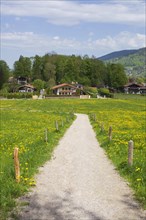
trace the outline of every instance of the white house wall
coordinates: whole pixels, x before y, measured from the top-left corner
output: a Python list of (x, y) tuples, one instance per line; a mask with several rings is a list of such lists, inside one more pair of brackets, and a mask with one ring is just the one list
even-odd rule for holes
[(76, 93), (76, 89), (75, 89), (71, 87), (60, 87), (62, 88), (58, 88), (56, 92), (57, 95), (73, 95), (71, 94)]

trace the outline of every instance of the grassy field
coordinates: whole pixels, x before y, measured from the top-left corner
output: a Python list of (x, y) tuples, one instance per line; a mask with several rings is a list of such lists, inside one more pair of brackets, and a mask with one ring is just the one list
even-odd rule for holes
[[(0, 184), (1, 188), (0, 195), (1, 198), (0, 205), (1, 212), (0, 213), (1, 219), (6, 219), (7, 213), (16, 205), (14, 199), (18, 197), (28, 190), (30, 186), (36, 185), (35, 184), (33, 177), (36, 172), (38, 167), (51, 158), (52, 151), (66, 130), (73, 121), (72, 112), (81, 113), (85, 113), (89, 115), (98, 139), (102, 147), (106, 150), (107, 154), (121, 174), (123, 176), (127, 179), (134, 190), (136, 196), (146, 209), (146, 150), (145, 133), (146, 129), (145, 124), (146, 115), (145, 114), (146, 109), (145, 100), (145, 96), (139, 99), (135, 96), (126, 96), (121, 96), (116, 99), (105, 99), (99, 100), (95, 99), (87, 100), (72, 99), (29, 100), (1, 100), (1, 130), (0, 137), (1, 141), (0, 152)], [(13, 152), (16, 145), (19, 149), (19, 151), (21, 174), (21, 181), (18, 185), (15, 180), (14, 169)], [(127, 161), (128, 141), (133, 139), (134, 143), (134, 162), (132, 167), (127, 166)], [(108, 140), (108, 132), (109, 126), (112, 126), (113, 132), (112, 142)], [(44, 132), (47, 127), (48, 131), (48, 142), (44, 142)], [(59, 132), (56, 131), (55, 124), (56, 119), (58, 121), (60, 130)], [(104, 131), (101, 133), (101, 125), (104, 125)], [(91, 116), (96, 114), (96, 121)]]
[[(64, 134), (65, 130), (69, 127), (73, 120), (71, 112), (65, 112), (59, 111), (58, 105), (54, 101), (50, 106), (50, 102), (42, 102), (30, 100), (17, 100), (19, 101), (11, 100), (7, 100), (5, 101), (1, 101), (1, 130), (0, 137), (1, 141), (0, 152), (0, 188), (1, 186), (0, 195), (0, 208), (1, 212), (0, 215), (0, 219), (5, 219), (8, 212), (15, 206), (15, 202), (14, 198), (16, 198), (21, 195), (28, 190), (29, 187), (35, 185), (33, 177), (36, 172), (38, 167), (42, 165), (46, 161), (50, 159), (54, 146), (56, 146), (60, 137)], [(19, 184), (16, 183), (15, 178), (14, 168), (13, 153), (15, 147), (19, 147), (19, 153), (21, 176), (20, 175), (21, 180)], [(48, 142), (45, 141), (45, 130), (48, 129)], [(59, 130), (57, 133), (55, 124), (57, 120), (59, 126)]]

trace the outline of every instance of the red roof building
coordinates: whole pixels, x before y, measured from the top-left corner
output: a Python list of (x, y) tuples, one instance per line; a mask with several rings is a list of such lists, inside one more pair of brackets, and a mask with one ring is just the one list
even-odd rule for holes
[(53, 94), (58, 95), (76, 95), (77, 88), (74, 86), (67, 83), (62, 83), (64, 84), (57, 85), (51, 88), (51, 89), (53, 92)]

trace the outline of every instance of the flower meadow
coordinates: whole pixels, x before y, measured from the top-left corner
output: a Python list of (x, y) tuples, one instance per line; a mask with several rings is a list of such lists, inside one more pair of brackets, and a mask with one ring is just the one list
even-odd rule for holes
[[(15, 199), (27, 191), (29, 187), (35, 185), (34, 175), (37, 171), (37, 168), (43, 165), (45, 161), (50, 160), (53, 149), (57, 144), (59, 140), (63, 135), (65, 131), (71, 124), (74, 118), (72, 112), (62, 112), (58, 110), (57, 102), (55, 105), (55, 107), (51, 108), (48, 102), (46, 107), (44, 102), (43, 106), (42, 103), (36, 101), (35, 103), (31, 100), (22, 101), (10, 100), (1, 100), (1, 120), (0, 147), (0, 188), (1, 186), (0, 195), (0, 219), (5, 219), (8, 213), (16, 204)], [(13, 153), (15, 146), (19, 148), (20, 176), (20, 183), (16, 183), (15, 177)], [(59, 131), (56, 130), (56, 121), (58, 124)], [(47, 143), (45, 132), (47, 128), (47, 139)]]
[[(125, 112), (121, 107), (115, 111), (114, 106), (109, 107), (109, 109), (104, 109), (97, 112), (94, 116), (90, 115), (91, 122), (93, 126), (97, 136), (97, 138), (100, 144), (105, 150), (108, 156), (113, 162), (115, 166), (119, 171), (120, 173), (127, 181), (134, 190), (134, 193), (136, 197), (144, 206), (146, 209), (146, 123), (145, 104), (141, 105), (127, 101), (121, 103), (123, 104), (119, 103), (119, 107), (125, 103)], [(134, 143), (133, 158), (133, 165), (131, 166), (128, 165), (128, 143), (131, 139)], [(108, 134), (110, 125), (112, 128), (112, 140), (109, 140)], [(126, 105), (129, 105), (130, 103), (134, 108), (126, 110)]]
[[(145, 133), (146, 129), (145, 121), (146, 117), (145, 112), (146, 112), (145, 97), (138, 99), (133, 97), (126, 99), (93, 99), (89, 100), (71, 99), (65, 99), (23, 100), (1, 100), (0, 150), (0, 184), (1, 188), (0, 193), (0, 215), (1, 219), (6, 219), (9, 211), (10, 211), (17, 205), (15, 198), (16, 198), (27, 192), (30, 187), (35, 186), (35, 181), (34, 176), (37, 172), (38, 168), (43, 165), (46, 161), (51, 159), (52, 153), (59, 140), (64, 134), (66, 130), (71, 124), (75, 118), (74, 113), (83, 113), (88, 114), (92, 125), (95, 131), (98, 140), (100, 144), (105, 150), (107, 155), (113, 162), (116, 168), (134, 190), (134, 194), (141, 203), (146, 208), (146, 138)], [(13, 153), (15, 147), (19, 147), (20, 175), (20, 183), (16, 183), (15, 177)], [(133, 140), (134, 144), (134, 155), (133, 166), (129, 167), (127, 163), (128, 147), (128, 141)], [(108, 133), (109, 126), (112, 126), (112, 140), (109, 142)], [(45, 139), (45, 132), (47, 128), (48, 134), (48, 139), (46, 143)], [(55, 125), (58, 121), (59, 131), (57, 131)]]

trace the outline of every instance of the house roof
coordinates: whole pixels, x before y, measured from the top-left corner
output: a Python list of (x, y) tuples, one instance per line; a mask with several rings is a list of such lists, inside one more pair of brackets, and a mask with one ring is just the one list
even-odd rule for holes
[(140, 89), (146, 90), (146, 86), (141, 86)]
[(137, 87), (142, 87), (143, 85), (135, 83), (129, 83), (124, 86), (125, 87), (134, 87), (132, 86)]
[(21, 88), (27, 87), (28, 88), (35, 89), (35, 87), (34, 86), (30, 84), (25, 84), (27, 85), (22, 85), (18, 88), (20, 89)]
[(68, 86), (72, 88), (75, 88), (76, 90), (76, 87), (71, 85), (67, 83), (62, 83), (64, 84), (57, 85), (51, 88), (52, 90), (66, 86)]

